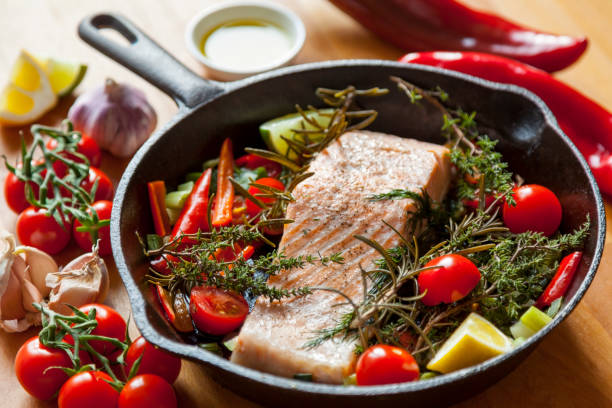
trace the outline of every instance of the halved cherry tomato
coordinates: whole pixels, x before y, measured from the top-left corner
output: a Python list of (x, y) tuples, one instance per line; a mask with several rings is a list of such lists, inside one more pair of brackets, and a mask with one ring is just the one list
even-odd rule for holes
[(20, 242), (24, 245), (32, 246), (50, 254), (54, 254), (58, 253), (64, 249), (70, 241), (71, 233), (71, 225), (66, 221), (63, 227), (52, 217), (48, 213), (46, 209), (31, 206), (22, 212), (17, 219), (16, 232)]
[[(73, 227), (73, 235), (79, 247), (86, 251), (91, 251), (92, 245), (93, 245), (90, 233), (86, 231), (82, 232), (76, 230), (82, 226), (81, 221), (75, 220)], [(100, 241), (99, 246), (99, 254), (102, 256), (110, 255), (112, 252), (110, 240), (110, 226), (106, 225), (98, 229), (98, 237)], [(101, 200), (93, 203), (92, 207), (96, 212), (99, 220), (109, 220), (111, 216), (112, 202), (105, 200)]]
[[(47, 347), (40, 343), (38, 336), (35, 336), (26, 341), (17, 352), (15, 360), (15, 373), (17, 378), (25, 390), (34, 397), (43, 400), (51, 399), (66, 381), (70, 377), (59, 368), (49, 368), (52, 367), (60, 367), (73, 368), (72, 362), (64, 350)], [(90, 363), (88, 357), (81, 357), (84, 364)]]
[(159, 376), (151, 374), (142, 374), (134, 377), (126, 384), (119, 395), (118, 404), (118, 408), (177, 408), (177, 403), (176, 396), (172, 387), (169, 383)]
[(503, 218), (504, 222), (511, 232), (516, 234), (528, 231), (539, 232), (546, 236), (551, 236), (558, 228), (561, 222), (562, 216), (562, 207), (556, 195), (549, 189), (540, 185), (534, 184), (524, 185), (513, 190), (514, 194), (515, 206), (511, 206), (505, 203), (503, 209)]
[(94, 167), (90, 167), (89, 172), (88, 178), (84, 179), (80, 186), (90, 193), (93, 188), (95, 181), (98, 180), (98, 184), (97, 189), (95, 193), (94, 201), (107, 200), (111, 201), (113, 197), (113, 187), (112, 183), (109, 178), (103, 171), (99, 169)]
[(253, 154), (247, 154), (242, 156), (235, 160), (235, 165), (241, 167), (243, 166), (250, 169), (255, 169), (259, 167), (264, 167), (267, 172), (267, 176), (271, 178), (278, 178), (282, 171), (282, 167), (279, 163), (257, 156)]
[[(261, 178), (255, 181), (255, 183), (271, 187), (280, 191), (284, 191), (285, 187), (283, 183), (277, 179), (268, 177), (264, 178)], [(269, 204), (274, 202), (276, 200), (273, 198), (266, 198), (256, 196), (259, 194), (264, 194), (268, 193), (254, 186), (250, 186), (248, 189), (249, 193), (264, 203)], [(250, 217), (255, 217), (261, 212), (261, 208), (251, 201), (247, 199), (246, 204), (247, 212)]]
[(136, 360), (142, 356), (137, 374), (153, 374), (162, 378), (166, 381), (171, 384), (177, 379), (181, 369), (181, 359), (147, 342), (141, 335), (130, 345), (125, 357), (126, 367), (126, 371), (129, 373)]
[(438, 268), (425, 270), (420, 273), (418, 277), (418, 282), (421, 293), (427, 291), (425, 295), (421, 300), (426, 306), (434, 306), (440, 303), (452, 303), (457, 301), (466, 296), (479, 282), (481, 275), (476, 265), (468, 259), (460, 255), (454, 254), (449, 254), (434, 259), (427, 263), (424, 267), (433, 267), (438, 266)]
[[(102, 157), (102, 153), (96, 141), (92, 138), (82, 134), (81, 139), (77, 145), (77, 151), (87, 157), (91, 166), (98, 167), (100, 166)], [(56, 139), (50, 138), (46, 144), (47, 149), (53, 150), (59, 145)], [(64, 156), (76, 162), (82, 163), (84, 161), (82, 159), (72, 154), (68, 154)]]
[(112, 408), (117, 406), (119, 396), (119, 392), (112, 387), (108, 382), (113, 380), (108, 374), (98, 371), (86, 371), (75, 375), (68, 380), (60, 389), (58, 400), (58, 408)]
[(356, 366), (356, 379), (358, 385), (379, 385), (390, 384), (414, 381), (419, 378), (419, 366), (411, 354), (404, 349), (397, 347), (386, 345), (376, 345), (369, 348), (360, 356)]
[[(119, 313), (110, 307), (102, 304), (88, 304), (78, 308), (82, 313), (89, 314), (90, 310), (95, 308), (96, 312), (96, 320), (98, 325), (90, 334), (114, 338), (124, 342), (125, 339), (126, 327), (126, 323)], [(111, 355), (117, 348), (109, 342), (101, 340), (92, 340), (87, 343), (97, 352), (106, 356)], [(68, 343), (73, 344), (72, 336), (68, 335), (64, 338)]]
[(214, 287), (206, 286), (197, 286), (192, 289), (190, 297), (190, 314), (197, 328), (202, 331), (214, 335), (224, 335), (240, 327), (244, 321), (249, 310), (249, 306), (244, 297), (236, 293)]

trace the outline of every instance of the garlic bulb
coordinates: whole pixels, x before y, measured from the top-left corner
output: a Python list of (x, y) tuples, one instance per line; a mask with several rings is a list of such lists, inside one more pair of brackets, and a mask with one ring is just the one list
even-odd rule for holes
[(118, 157), (124, 158), (132, 156), (149, 136), (156, 126), (157, 119), (155, 111), (148, 102), (143, 92), (129, 85), (117, 83), (111, 79), (107, 79), (104, 85), (84, 94), (79, 96), (68, 112), (68, 117), (73, 123), (76, 129), (95, 139), (99, 146)]
[(99, 257), (96, 251), (92, 253), (84, 254), (73, 260), (60, 271), (48, 274), (46, 278), (46, 285), (53, 288), (50, 294), (48, 306), (53, 310), (59, 313), (67, 314), (72, 311), (65, 305), (68, 304), (78, 307), (88, 303), (98, 302), (102, 302), (106, 296), (109, 286), (109, 281), (108, 272), (104, 260)]

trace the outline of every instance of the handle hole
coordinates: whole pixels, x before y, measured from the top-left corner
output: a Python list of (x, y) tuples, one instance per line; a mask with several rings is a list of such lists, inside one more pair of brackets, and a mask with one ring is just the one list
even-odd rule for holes
[(113, 28), (108, 27), (104, 27), (99, 29), (101, 35), (119, 45), (124, 46), (129, 46), (135, 42), (137, 42), (135, 36), (131, 41), (127, 36)]

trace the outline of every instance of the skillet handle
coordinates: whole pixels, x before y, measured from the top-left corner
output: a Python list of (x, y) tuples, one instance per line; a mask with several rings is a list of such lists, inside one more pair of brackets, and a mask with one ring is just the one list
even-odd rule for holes
[[(209, 100), (224, 91), (224, 85), (218, 82), (206, 80), (198, 76), (169, 54), (165, 50), (127, 19), (117, 14), (103, 13), (87, 17), (80, 22), (78, 29), (78, 35), (86, 42), (94, 48), (133, 71), (173, 98), (180, 107), (193, 107)], [(111, 29), (122, 35), (130, 44), (124, 45), (102, 35), (100, 29)]]

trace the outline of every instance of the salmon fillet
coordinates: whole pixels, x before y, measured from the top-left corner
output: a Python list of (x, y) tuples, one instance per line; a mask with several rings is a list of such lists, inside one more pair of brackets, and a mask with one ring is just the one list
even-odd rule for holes
[[(401, 231), (406, 229), (414, 202), (409, 199), (375, 202), (367, 200), (368, 196), (400, 188), (420, 192), (423, 187), (434, 200), (441, 201), (446, 193), (450, 179), (450, 165), (446, 148), (442, 146), (375, 132), (353, 131), (344, 134), (317, 155), (308, 168), (315, 174), (299, 184), (292, 193), (296, 200), (288, 205), (287, 216), (295, 222), (286, 226), (278, 249), (288, 257), (303, 255), (330, 255), (340, 251), (344, 259), (344, 264), (308, 265), (302, 269), (285, 270), (269, 279), (269, 284), (280, 288), (311, 287), (329, 287), (341, 290), (357, 303), (363, 301), (363, 289), (360, 268), (371, 269), (373, 261), (381, 257), (375, 250), (352, 237), (357, 234), (376, 240), (386, 248), (396, 247), (400, 243), (396, 234), (382, 223), (382, 219)], [(297, 373), (312, 373), (314, 381), (339, 384), (353, 371), (356, 358), (354, 353), (355, 341), (330, 340), (313, 349), (304, 349), (304, 344), (315, 337), (317, 330), (334, 327), (341, 316), (351, 310), (349, 306), (336, 307), (346, 299), (328, 291), (316, 291), (306, 297), (295, 297), (273, 302), (259, 298), (240, 331), (231, 361), (266, 372), (290, 378)]]

